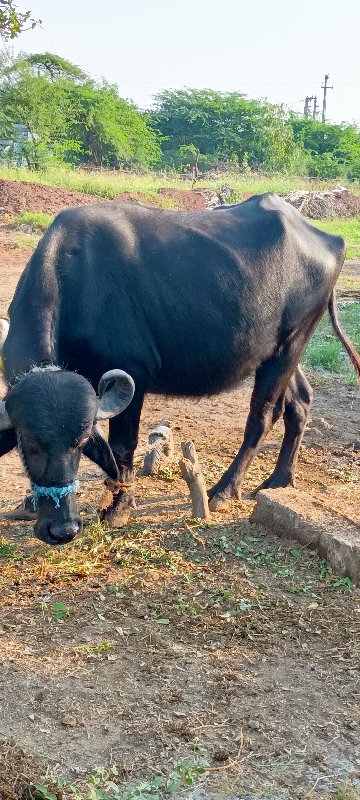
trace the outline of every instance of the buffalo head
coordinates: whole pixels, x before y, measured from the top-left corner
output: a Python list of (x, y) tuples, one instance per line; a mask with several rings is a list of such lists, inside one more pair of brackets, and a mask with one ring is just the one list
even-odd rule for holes
[(27, 474), (31, 482), (37, 503), (38, 518), (35, 527), (35, 535), (47, 543), (54, 545), (70, 542), (81, 528), (81, 521), (77, 512), (75, 492), (77, 471), (82, 453), (101, 467), (108, 476), (114, 480), (118, 479), (118, 471), (112, 452), (97, 423), (121, 413), (132, 400), (135, 388), (132, 378), (125, 372), (115, 369), (104, 374), (100, 380), (97, 395), (89, 382), (81, 375), (54, 367), (39, 368), (35, 367), (16, 382), (9, 390), (6, 400), (0, 402), (0, 456), (7, 452), (17, 445)]

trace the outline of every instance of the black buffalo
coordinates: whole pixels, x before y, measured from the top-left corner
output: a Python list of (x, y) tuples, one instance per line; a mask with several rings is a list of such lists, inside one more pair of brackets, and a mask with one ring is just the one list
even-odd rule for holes
[[(46, 232), (21, 277), (10, 310), (10, 330), (3, 350), (4, 372), (9, 390), (0, 415), (0, 455), (17, 445), (31, 481), (50, 494), (39, 494), (36, 535), (52, 544), (71, 540), (80, 527), (73, 490), (81, 451), (100, 465), (111, 479), (114, 497), (111, 514), (129, 500), (129, 487), (133, 480), (133, 455), (137, 444), (140, 416), (145, 392), (192, 396), (211, 395), (238, 386), (243, 379), (255, 372), (255, 383), (243, 442), (238, 454), (216, 486), (211, 489), (210, 496), (239, 497), (243, 476), (272, 424), (283, 414), (286, 430), (275, 470), (263, 486), (274, 487), (292, 485), (299, 448), (311, 402), (311, 388), (298, 363), (316, 325), (327, 308), (334, 327), (360, 375), (360, 358), (338, 324), (333, 290), (344, 260), (344, 240), (313, 228), (295, 209), (275, 195), (256, 196), (239, 205), (203, 212), (168, 212), (135, 206), (107, 203), (71, 209), (60, 214)], [(95, 425), (98, 418), (110, 417), (109, 446)]]

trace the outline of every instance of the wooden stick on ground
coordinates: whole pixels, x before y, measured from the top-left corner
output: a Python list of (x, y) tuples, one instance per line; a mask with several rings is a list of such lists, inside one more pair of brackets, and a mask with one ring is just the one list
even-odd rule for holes
[(164, 458), (170, 463), (173, 459), (174, 453), (173, 437), (169, 420), (162, 420), (159, 424), (152, 429), (148, 438), (148, 446), (145, 455), (142, 476), (148, 476), (155, 475), (159, 469), (160, 463)]
[(186, 482), (189, 488), (192, 502), (192, 516), (195, 518), (207, 519), (210, 517), (208, 504), (208, 500), (205, 482), (198, 459), (194, 443), (189, 441), (181, 444), (183, 454), (184, 458), (179, 461), (180, 470), (183, 478)]

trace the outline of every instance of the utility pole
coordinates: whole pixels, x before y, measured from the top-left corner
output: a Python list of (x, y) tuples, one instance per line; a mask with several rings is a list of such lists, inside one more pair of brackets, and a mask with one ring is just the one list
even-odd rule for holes
[(312, 113), (313, 119), (316, 119), (318, 111), (317, 99), (317, 95), (312, 98), (313, 102), (313, 115)]
[(315, 100), (316, 102), (316, 98), (313, 97), (315, 96), (308, 96), (305, 98), (304, 111), (304, 116), (306, 117), (310, 117), (311, 115), (310, 103)]
[(310, 104), (311, 98), (308, 96), (306, 96), (304, 106), (304, 116), (306, 117), (310, 116)]
[(329, 76), (328, 74), (325, 74), (324, 83), (321, 87), (324, 91), (323, 92), (323, 97), (322, 118), (322, 122), (325, 123), (326, 105), (326, 94), (328, 90), (329, 89), (333, 89), (333, 86), (329, 86), (328, 84)]

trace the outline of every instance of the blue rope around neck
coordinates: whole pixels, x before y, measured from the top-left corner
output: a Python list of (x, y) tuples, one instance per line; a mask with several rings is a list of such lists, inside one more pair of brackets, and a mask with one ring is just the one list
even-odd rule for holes
[(51, 498), (54, 502), (56, 508), (59, 508), (60, 504), (60, 499), (68, 495), (77, 491), (80, 482), (77, 480), (67, 486), (63, 487), (48, 487), (40, 486), (34, 483), (31, 483), (32, 495), (32, 502), (35, 511), (37, 509), (38, 499), (42, 496)]

